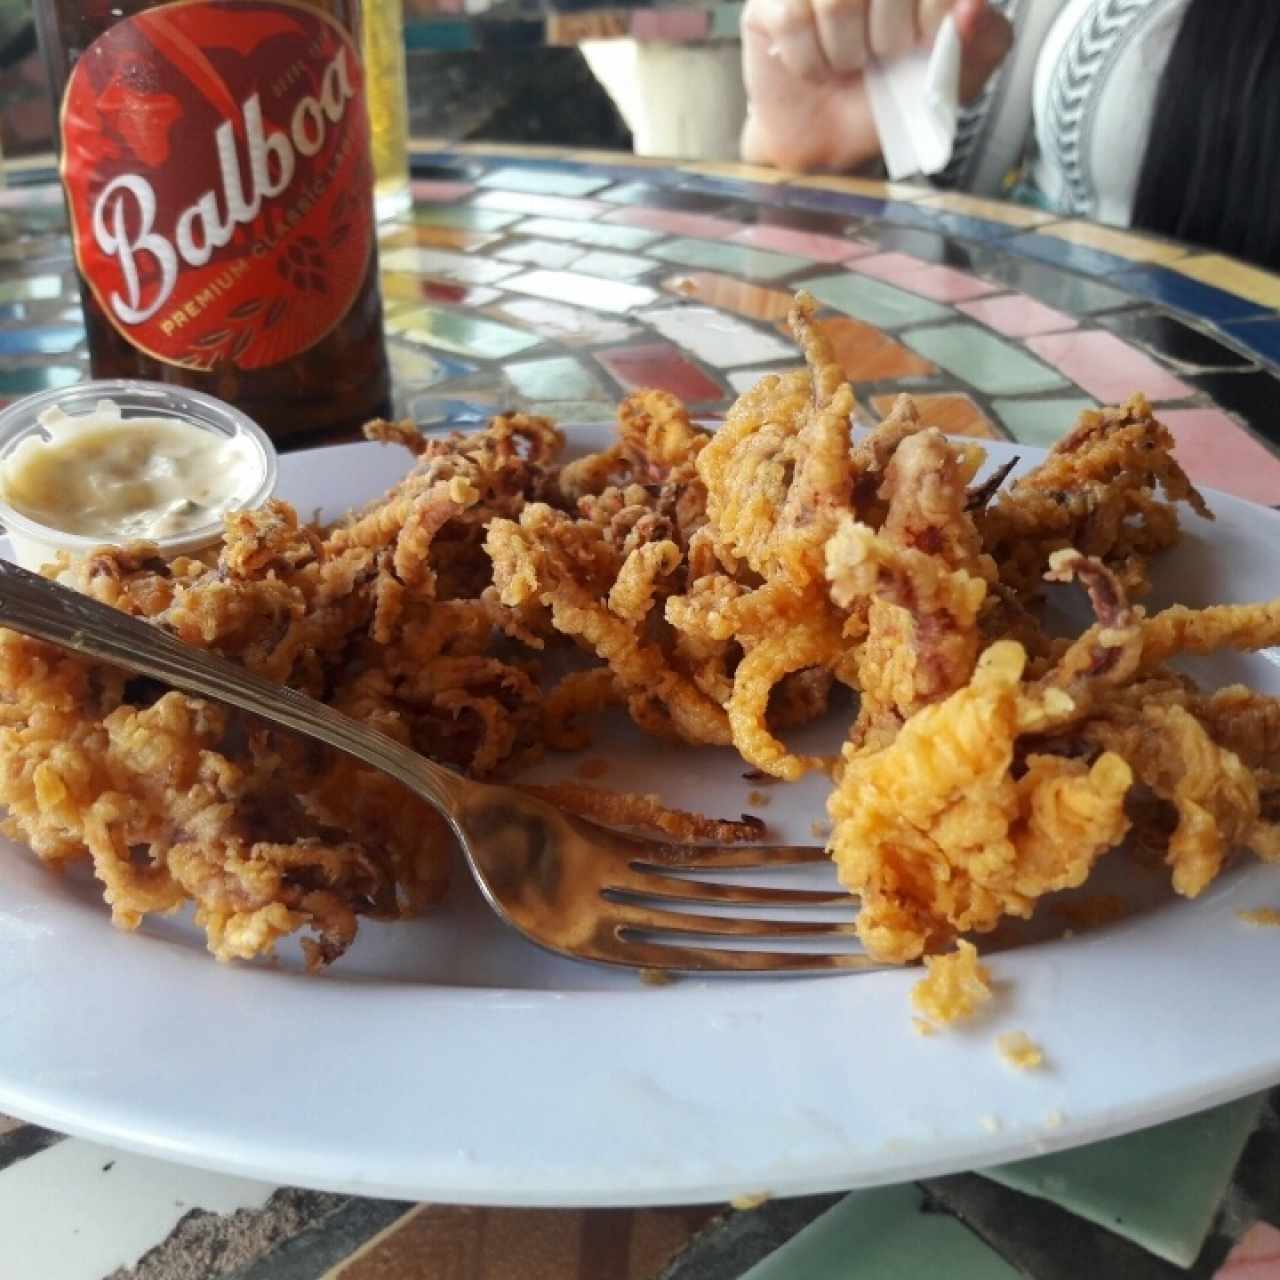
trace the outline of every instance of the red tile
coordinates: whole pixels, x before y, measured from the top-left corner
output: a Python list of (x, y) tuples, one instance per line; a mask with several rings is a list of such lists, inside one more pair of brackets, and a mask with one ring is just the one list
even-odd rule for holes
[(411, 182), (411, 193), (416, 200), (435, 202), (455, 201), (469, 194), (475, 189), (472, 184), (439, 180), (418, 179)]
[(1077, 328), (1078, 321), (1073, 317), (1046, 305), (1024, 294), (1012, 293), (1006, 295), (956, 303), (956, 309), (968, 315), (1000, 333), (1011, 338), (1023, 338)]
[(874, 248), (864, 242), (802, 231), (790, 228), (765, 224), (760, 224), (743, 228), (730, 238), (735, 242), (755, 248), (803, 257), (826, 263), (835, 263), (870, 254)]
[(851, 263), (850, 270), (881, 280), (939, 302), (958, 302), (998, 291), (998, 287), (954, 268), (929, 264), (904, 253), (891, 252), (866, 257)]
[(626, 389), (655, 388), (669, 391), (687, 403), (714, 402), (728, 398), (729, 393), (674, 346), (664, 343), (654, 343), (612, 348), (597, 353), (597, 357), (606, 370)]
[(727, 239), (741, 229), (741, 224), (712, 216), (649, 208), (642, 206), (629, 206), (617, 210), (607, 215), (603, 221), (645, 228), (670, 234), (720, 240)]
[(1094, 330), (1041, 336), (1028, 339), (1027, 346), (1090, 394), (1105, 403), (1120, 404), (1136, 391), (1140, 391), (1153, 401), (1181, 400), (1194, 395), (1195, 391), (1145, 354), (1128, 345), (1113, 333)]
[(673, 9), (664, 11), (655, 9), (638, 9), (632, 13), (630, 33), (633, 39), (679, 43), (687, 43), (701, 40), (706, 37), (710, 23), (709, 12), (704, 9)]
[(1177, 457), (1194, 482), (1268, 505), (1280, 505), (1280, 459), (1223, 411), (1216, 409), (1189, 409), (1185, 410), (1160, 410), (1158, 416), (1169, 427), (1177, 442)]
[(1258, 1221), (1238, 1242), (1214, 1276), (1214, 1280), (1280, 1280), (1280, 1230), (1268, 1223)]

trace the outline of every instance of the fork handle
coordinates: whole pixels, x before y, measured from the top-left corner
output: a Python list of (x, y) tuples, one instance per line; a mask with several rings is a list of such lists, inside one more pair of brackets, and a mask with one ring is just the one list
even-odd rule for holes
[(270, 681), (216, 654), (189, 646), (167, 632), (69, 588), (0, 559), (0, 625), (87, 656), (159, 680), (184, 691), (228, 703), (279, 726), (319, 740), (393, 776), (438, 809), (451, 822), (455, 819), (461, 790), (469, 784), (462, 776), (439, 766), (387, 736), (291, 688)]

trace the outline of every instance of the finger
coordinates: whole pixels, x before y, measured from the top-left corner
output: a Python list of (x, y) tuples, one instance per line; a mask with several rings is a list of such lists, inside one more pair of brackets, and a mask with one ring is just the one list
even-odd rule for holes
[(870, 0), (868, 15), (868, 35), (871, 56), (882, 62), (888, 62), (907, 54), (916, 45), (915, 10), (915, 0)]
[(868, 49), (866, 29), (866, 0), (813, 0), (813, 10), (819, 39), (826, 62), (835, 73), (843, 75), (853, 74), (863, 69), (868, 59)]
[(976, 99), (989, 79), (1008, 55), (1013, 43), (1013, 27), (1003, 14), (984, 5), (975, 23), (967, 30), (960, 28), (963, 47), (960, 86), (960, 102), (967, 104)]
[(780, 62), (793, 75), (802, 79), (814, 81), (826, 78), (830, 75), (820, 44), (812, 10), (807, 0), (763, 0), (753, 18), (753, 24), (765, 37), (769, 54)]
[(918, 0), (917, 13), (917, 22), (921, 41), (927, 45), (931, 45), (946, 16), (956, 6), (956, 0)]

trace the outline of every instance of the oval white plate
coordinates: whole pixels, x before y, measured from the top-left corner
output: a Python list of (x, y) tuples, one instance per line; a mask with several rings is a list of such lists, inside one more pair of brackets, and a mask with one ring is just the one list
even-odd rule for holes
[[(601, 1205), (722, 1200), (740, 1193), (794, 1194), (894, 1181), (985, 1165), (1107, 1137), (1229, 1099), (1280, 1080), (1280, 1050), (1269, 992), (1280, 951), (1280, 930), (1245, 926), (1237, 909), (1280, 904), (1280, 870), (1250, 863), (1222, 878), (1196, 902), (1169, 901), (1105, 929), (996, 954), (989, 962), (1002, 987), (995, 1012), (978, 1026), (922, 1039), (913, 1031), (907, 999), (916, 971), (793, 980), (688, 980), (654, 989), (629, 976), (559, 960), (526, 944), (489, 914), (460, 869), (446, 908), (427, 920), (399, 925), (362, 924), (357, 945), (326, 977), (306, 978), (288, 956), (277, 967), (216, 965), (187, 920), (159, 921), (132, 937), (112, 928), (92, 882), (52, 876), (23, 848), (0, 848), (0, 1109), (69, 1132), (176, 1160), (287, 1183), (360, 1193), (478, 1204)], [(662, 791), (665, 800), (715, 814), (762, 811), (780, 838), (810, 843), (826, 781), (770, 788), (768, 809), (751, 805), (740, 759), (725, 750), (681, 754), (632, 733), (608, 731), (594, 750), (613, 762), (603, 784)], [(1256, 600), (1279, 594), (1280, 515), (1215, 494), (1216, 524), (1187, 515), (1185, 542), (1159, 564), (1157, 606), (1178, 595), (1189, 603)], [(333, 515), (376, 494), (405, 470), (400, 451), (359, 444), (283, 457), (281, 491), (304, 511)], [(993, 1048), (995, 1035), (1017, 1027), (1044, 1045), (1048, 1068), (1023, 1075), (1006, 1068)], [(1216, 661), (1211, 673), (1280, 694), (1280, 671), (1263, 656)], [(1107, 872), (1142, 898), (1162, 879), (1115, 855)], [(605, 427), (571, 431), (578, 447), (600, 447)], [(990, 444), (993, 463), (1019, 452), (1028, 465), (1039, 451)], [(571, 774), (572, 760), (544, 765), (546, 776)]]

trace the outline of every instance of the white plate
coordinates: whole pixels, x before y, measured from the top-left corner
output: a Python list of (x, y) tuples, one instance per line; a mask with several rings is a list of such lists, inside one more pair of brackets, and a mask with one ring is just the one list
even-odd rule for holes
[[(26, 851), (10, 845), (0, 855), (0, 1109), (69, 1132), (176, 1160), (287, 1183), (360, 1193), (478, 1204), (602, 1205), (721, 1200), (739, 1193), (801, 1194), (972, 1168), (1111, 1136), (1238, 1096), (1280, 1080), (1271, 986), (1280, 950), (1280, 930), (1246, 927), (1236, 909), (1280, 902), (1280, 869), (1246, 863), (1193, 902), (1171, 901), (1106, 929), (995, 955), (990, 964), (1002, 987), (994, 1015), (975, 1028), (922, 1039), (912, 1029), (907, 999), (916, 971), (794, 980), (689, 980), (653, 989), (628, 976), (556, 959), (526, 944), (487, 913), (461, 871), (446, 908), (416, 924), (362, 924), (356, 946), (326, 977), (306, 978), (288, 957), (277, 967), (215, 964), (187, 921), (157, 921), (133, 937), (113, 929), (91, 882), (53, 877)], [(1215, 525), (1187, 516), (1187, 539), (1159, 565), (1159, 599), (1243, 601), (1279, 594), (1280, 515), (1219, 495)], [(724, 750), (680, 756), (632, 733), (608, 733), (609, 783), (662, 791), (668, 801), (728, 815), (750, 807), (740, 760)], [(304, 511), (335, 513), (378, 492), (404, 469), (399, 451), (357, 444), (282, 458), (282, 491)], [(809, 842), (826, 784), (773, 787), (766, 815), (782, 838)], [(1017, 1075), (994, 1052), (995, 1034), (1018, 1027), (1045, 1046), (1049, 1069)], [(1280, 693), (1280, 671), (1262, 657), (1218, 661), (1213, 674)], [(1111, 875), (1154, 884), (1116, 856)], [(605, 429), (579, 428), (573, 439), (598, 448)], [(1010, 457), (1012, 446), (990, 444), (993, 461)]]

